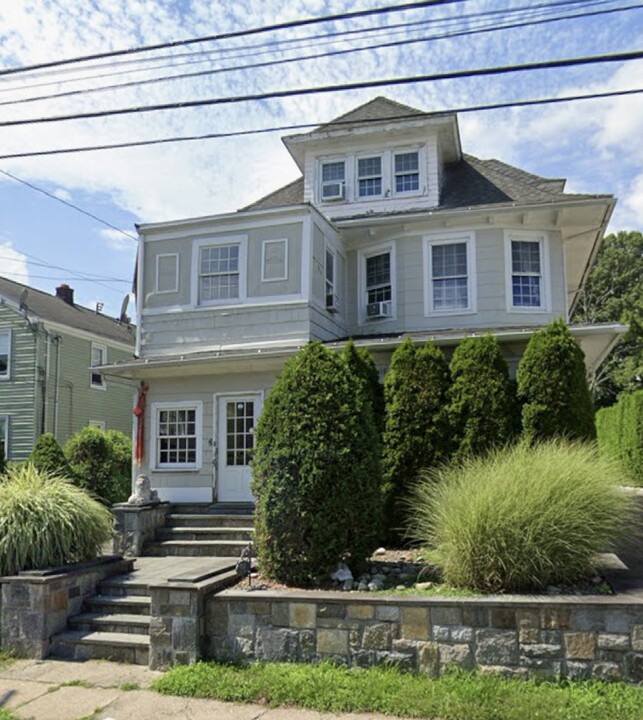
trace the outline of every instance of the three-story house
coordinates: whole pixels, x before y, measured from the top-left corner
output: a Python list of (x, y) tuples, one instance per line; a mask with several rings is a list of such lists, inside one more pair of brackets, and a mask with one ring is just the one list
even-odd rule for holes
[[(462, 152), (456, 114), (427, 113), (378, 97), (312, 132), (283, 138), (286, 147), (301, 170), (302, 177), (237, 212), (140, 226), (137, 271), (138, 359), (106, 368), (105, 373), (137, 379), (148, 387), (141, 472), (147, 474), (163, 499), (179, 502), (251, 502), (249, 462), (255, 425), (264, 397), (286, 359), (313, 338), (340, 349), (349, 337), (369, 349), (383, 372), (396, 346), (407, 336), (420, 344), (430, 339), (448, 351), (467, 335), (492, 332), (513, 369), (533, 332), (558, 317), (569, 318), (616, 201), (611, 195), (566, 194), (564, 180), (539, 177), (496, 160), (480, 160)], [(571, 326), (590, 370), (599, 364), (624, 329), (617, 325)]]

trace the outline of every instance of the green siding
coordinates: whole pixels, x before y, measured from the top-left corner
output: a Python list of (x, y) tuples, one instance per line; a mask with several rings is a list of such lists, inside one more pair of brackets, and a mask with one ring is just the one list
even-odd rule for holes
[[(18, 312), (4, 304), (0, 304), (0, 330), (11, 329), (11, 375), (9, 380), (0, 380), (0, 415), (9, 417), (8, 459), (24, 460), (31, 451), (35, 438), (43, 432), (53, 432), (62, 444), (75, 432), (86, 425), (90, 420), (104, 422), (106, 429), (116, 429), (130, 436), (132, 425), (133, 387), (123, 381), (118, 382), (106, 380), (106, 390), (90, 389), (90, 372), (91, 340), (64, 332), (45, 330), (41, 323), (33, 323), (33, 331)], [(133, 348), (129, 352), (115, 348), (105, 339), (96, 339), (97, 343), (107, 347), (106, 363), (132, 358)], [(60, 372), (57, 373), (57, 348), (54, 337), (60, 337)], [(58, 385), (58, 408), (56, 414), (56, 385)]]
[(10, 379), (0, 381), (0, 415), (9, 417), (7, 458), (12, 459), (23, 459), (31, 450), (34, 439), (34, 420), (36, 400), (34, 391), (35, 386), (36, 342), (34, 334), (19, 313), (0, 303), (0, 331), (11, 330), (11, 340)]

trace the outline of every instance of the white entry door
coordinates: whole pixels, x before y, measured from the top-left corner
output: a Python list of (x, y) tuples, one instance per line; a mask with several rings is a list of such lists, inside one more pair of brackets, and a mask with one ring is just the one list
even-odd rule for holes
[(254, 428), (261, 409), (261, 395), (231, 395), (229, 396), (218, 396), (217, 448), (218, 452), (217, 473), (217, 501), (222, 502), (252, 502), (253, 498), (250, 489), (250, 470), (249, 463), (254, 444)]

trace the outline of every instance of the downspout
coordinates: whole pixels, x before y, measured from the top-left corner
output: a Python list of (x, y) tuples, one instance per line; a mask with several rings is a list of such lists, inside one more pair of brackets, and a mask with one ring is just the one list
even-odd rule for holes
[(55, 371), (54, 394), (54, 436), (57, 440), (59, 439), (58, 432), (58, 420), (59, 398), (60, 363), (60, 345), (62, 341), (62, 337), (60, 335), (56, 335), (53, 339), (56, 345), (56, 364)]
[(50, 360), (51, 338), (50, 334), (45, 329), (46, 339), (46, 349), (45, 372), (43, 391), (42, 412), (42, 427), (43, 433), (47, 431), (47, 417), (48, 395), (48, 384), (50, 373)]

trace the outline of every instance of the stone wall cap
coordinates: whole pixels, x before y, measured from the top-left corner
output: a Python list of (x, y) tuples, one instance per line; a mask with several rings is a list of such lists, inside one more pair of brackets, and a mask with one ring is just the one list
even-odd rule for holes
[(560, 607), (581, 606), (585, 608), (595, 606), (626, 607), (634, 605), (643, 605), (643, 597), (620, 594), (609, 596), (587, 595), (490, 595), (470, 597), (438, 596), (428, 596), (422, 595), (414, 596), (383, 593), (361, 593), (338, 591), (259, 590), (251, 592), (232, 589), (222, 591), (216, 597), (222, 600), (259, 601), (277, 601), (290, 602), (366, 604), (406, 606), (451, 606), (464, 607), (487, 606), (509, 606), (517, 608), (528, 607)]
[(73, 564), (39, 570), (30, 570), (22, 571), (17, 575), (0, 577), (0, 583), (32, 582), (41, 583), (50, 582), (70, 575), (79, 574), (110, 565), (122, 563), (126, 565), (130, 570), (133, 565), (133, 559), (126, 559), (118, 555), (113, 555), (109, 556), (103, 556), (94, 560), (82, 563)]
[(119, 503), (112, 505), (112, 510), (115, 510), (129, 512), (140, 512), (161, 507), (166, 508), (172, 504), (168, 501), (162, 501), (158, 500), (139, 504)]

